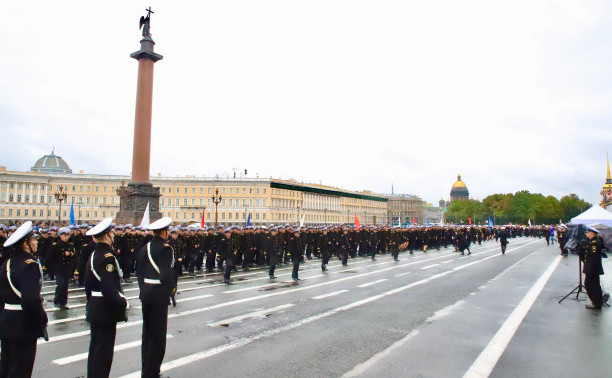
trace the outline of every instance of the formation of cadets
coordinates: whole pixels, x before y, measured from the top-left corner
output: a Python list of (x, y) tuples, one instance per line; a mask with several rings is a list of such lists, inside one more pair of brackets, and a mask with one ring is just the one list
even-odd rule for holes
[[(47, 338), (46, 328), (47, 318), (40, 293), (44, 275), (56, 281), (54, 304), (61, 309), (67, 309), (68, 285), (70, 281), (85, 287), (87, 300), (86, 319), (90, 325), (91, 334), (87, 377), (108, 377), (111, 369), (117, 322), (127, 321), (128, 301), (123, 294), (122, 283), (129, 282), (134, 273), (138, 278), (143, 319), (142, 377), (159, 377), (161, 364), (165, 353), (168, 307), (174, 300), (179, 275), (195, 275), (196, 271), (222, 271), (225, 284), (231, 284), (231, 273), (239, 269), (246, 270), (255, 267), (268, 267), (269, 276), (273, 280), (276, 266), (291, 263), (293, 267), (292, 278), (298, 280), (299, 264), (306, 259), (320, 259), (322, 271), (326, 271), (330, 258), (337, 258), (346, 266), (350, 258), (364, 255), (375, 261), (378, 254), (391, 254), (394, 260), (399, 261), (399, 252), (422, 252), (452, 245), (457, 253), (470, 253), (470, 245), (492, 239), (499, 240), (504, 254), (509, 239), (522, 236), (546, 238), (547, 243), (555, 242), (555, 231), (562, 254), (566, 254), (567, 229), (566, 225), (530, 227), (512, 226), (494, 227), (474, 226), (422, 227), (336, 226), (314, 227), (293, 227), (289, 225), (262, 227), (171, 227), (171, 218), (163, 218), (149, 225), (147, 230), (129, 225), (115, 225), (110, 217), (93, 226), (35, 228), (30, 221), (18, 227), (0, 225), (0, 283), (0, 336), (1, 342), (0, 377), (31, 377), (38, 338)], [(601, 300), (596, 298), (593, 303), (597, 306)]]

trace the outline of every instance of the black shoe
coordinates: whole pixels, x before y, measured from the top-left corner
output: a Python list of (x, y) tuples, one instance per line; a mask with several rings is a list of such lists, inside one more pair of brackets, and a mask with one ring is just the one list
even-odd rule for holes
[(60, 310), (67, 310), (70, 308), (66, 305), (61, 305), (57, 306)]
[(469, 251), (467, 255), (471, 255), (471, 251), (470, 253)]
[(589, 304), (585, 305), (585, 308), (588, 309), (601, 309), (601, 305), (597, 306)]
[(377, 261), (377, 259), (376, 258), (372, 258), (372, 261)]
[(269, 278), (271, 279), (275, 279), (278, 278), (272, 275), (270, 275)]
[(224, 284), (229, 285), (231, 285), (231, 282), (228, 280), (224, 280)]
[(322, 271), (326, 271), (328, 269), (324, 266), (322, 266)]
[(610, 294), (608, 293), (604, 293), (602, 297), (602, 301), (603, 303), (607, 303), (610, 298)]
[(396, 262), (397, 262), (401, 261), (398, 259), (393, 260)]

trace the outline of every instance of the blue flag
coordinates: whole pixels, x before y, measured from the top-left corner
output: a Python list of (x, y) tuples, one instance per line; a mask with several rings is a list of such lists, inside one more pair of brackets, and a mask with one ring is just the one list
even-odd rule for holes
[(75, 220), (74, 207), (74, 203), (71, 203), (70, 216), (70, 225), (74, 225), (76, 224)]
[(493, 225), (493, 223), (490, 216), (489, 215), (488, 223), (489, 229), (491, 229)]
[(429, 226), (430, 225), (429, 218), (427, 218), (427, 220), (426, 225)]
[(247, 222), (246, 226), (250, 226), (251, 224), (251, 213), (249, 213), (247, 218)]
[(383, 219), (383, 221), (382, 225), (385, 226), (385, 219)]

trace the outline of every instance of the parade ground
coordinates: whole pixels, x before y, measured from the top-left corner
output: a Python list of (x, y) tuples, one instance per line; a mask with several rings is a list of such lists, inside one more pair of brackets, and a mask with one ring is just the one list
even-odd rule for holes
[[(337, 260), (331, 260), (326, 272), (321, 272), (319, 259), (308, 260), (300, 266), (300, 282), (291, 281), (291, 265), (278, 266), (275, 280), (269, 279), (266, 268), (234, 273), (231, 285), (224, 285), (219, 272), (179, 278), (177, 305), (169, 312), (167, 348), (161, 373), (171, 377), (503, 377), (606, 377), (611, 375), (612, 325), (611, 309), (587, 310), (584, 305), (589, 302), (585, 294), (571, 296), (560, 304), (559, 300), (578, 284), (578, 256), (560, 257), (558, 245), (547, 246), (544, 238), (511, 238), (506, 255), (501, 255), (499, 243), (489, 241), (471, 247), (472, 255), (461, 256), (451, 248), (401, 253), (397, 263), (388, 254), (378, 255), (376, 261), (361, 257), (350, 259), (347, 267)], [(68, 311), (53, 308), (54, 283), (45, 281), (43, 288), (46, 309), (49, 315), (49, 342), (39, 340), (34, 371), (36, 377), (82, 377), (86, 374), (89, 328), (84, 319), (85, 294), (81, 288), (70, 286)], [(118, 325), (111, 377), (140, 377), (140, 350), (142, 325), (136, 281), (123, 287), (130, 302), (129, 321)], [(612, 280), (605, 274), (601, 281), (604, 291), (612, 288)], [(611, 259), (604, 259), (604, 271), (612, 272)]]

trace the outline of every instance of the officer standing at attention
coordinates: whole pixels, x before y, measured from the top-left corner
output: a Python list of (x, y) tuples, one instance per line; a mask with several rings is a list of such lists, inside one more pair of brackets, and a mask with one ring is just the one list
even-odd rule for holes
[(584, 306), (588, 309), (601, 309), (603, 303), (607, 302), (609, 296), (607, 293), (604, 298), (600, 283), (600, 275), (604, 274), (602, 263), (602, 244), (597, 235), (600, 232), (595, 229), (587, 226), (586, 229), (586, 235), (588, 239), (585, 246), (581, 248), (580, 255), (581, 260), (584, 262), (583, 272), (585, 275), (584, 285), (588, 296), (592, 303)]
[(130, 306), (122, 291), (121, 284), (122, 272), (112, 247), (114, 240), (114, 232), (111, 225), (113, 219), (109, 217), (103, 220), (87, 232), (86, 236), (92, 236), (95, 243), (95, 247), (87, 263), (85, 273), (85, 291), (87, 299), (86, 312), (86, 319), (90, 324), (90, 342), (87, 366), (87, 378), (105, 378), (109, 377), (112, 362), (116, 332), (116, 322), (127, 321), (126, 311)]
[(288, 240), (287, 250), (290, 252), (293, 265), (292, 276), (293, 281), (299, 281), (298, 275), (299, 267), (300, 263), (303, 258), (304, 250), (304, 246), (301, 238), (300, 237), (301, 231), (299, 227), (293, 230), (293, 236)]
[(160, 368), (165, 354), (168, 312), (168, 307), (170, 303), (170, 297), (176, 293), (176, 284), (173, 267), (174, 259), (174, 251), (167, 241), (169, 233), (168, 229), (173, 220), (169, 216), (151, 223), (147, 228), (153, 232), (153, 238), (138, 253), (138, 282), (140, 290), (140, 299), (142, 303), (143, 326), (142, 341), (142, 378), (160, 377)]
[(37, 251), (38, 242), (37, 237), (32, 228), (32, 222), (28, 221), (18, 228), (4, 243), (4, 247), (12, 247), (11, 256), (0, 268), (0, 304), (2, 308), (0, 315), (0, 334), (1, 344), (0, 367), (0, 377), (31, 377), (37, 348), (37, 339), (46, 335), (46, 326), (48, 319), (42, 305), (43, 300), (40, 294), (42, 283), (42, 268), (33, 256)]

